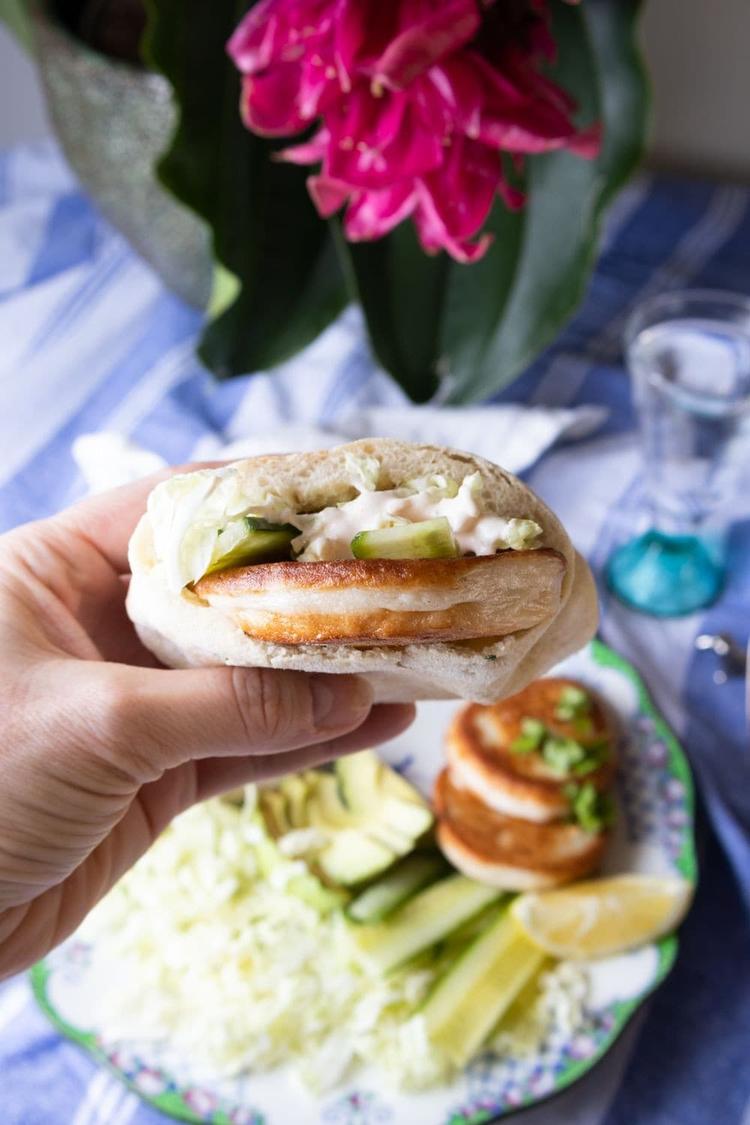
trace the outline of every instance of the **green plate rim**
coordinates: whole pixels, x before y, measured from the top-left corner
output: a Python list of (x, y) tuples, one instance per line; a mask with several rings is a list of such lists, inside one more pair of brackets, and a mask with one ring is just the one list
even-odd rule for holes
[[(656, 943), (659, 959), (656, 975), (650, 986), (637, 997), (627, 1001), (617, 1001), (612, 1007), (613, 1025), (606, 1037), (593, 1053), (585, 1058), (572, 1061), (557, 1077), (553, 1089), (541, 1096), (532, 1096), (517, 1106), (502, 1109), (500, 1113), (494, 1110), (483, 1110), (470, 1117), (455, 1115), (445, 1120), (445, 1125), (490, 1125), (553, 1099), (589, 1073), (615, 1045), (635, 1013), (652, 993), (664, 982), (675, 962), (679, 946), (677, 935), (671, 934)], [(655, 706), (641, 676), (629, 662), (597, 637), (588, 646), (594, 664), (615, 669), (626, 677), (636, 688), (639, 710), (651, 720), (660, 739), (667, 748), (669, 772), (683, 783), (689, 820), (680, 852), (674, 864), (683, 876), (697, 886), (698, 867), (695, 837), (695, 793), (692, 773), (685, 753), (673, 732)], [(33, 994), (41, 1009), (56, 1029), (72, 1041), (80, 1045), (146, 1103), (178, 1120), (204, 1125), (207, 1119), (191, 1110), (180, 1095), (171, 1091), (151, 1095), (143, 1091), (109, 1060), (99, 1045), (95, 1033), (82, 1031), (64, 1020), (50, 1002), (47, 984), (52, 971), (44, 959), (33, 966), (29, 972)], [(231, 1125), (231, 1118), (222, 1111), (216, 1111), (208, 1120), (214, 1125)], [(260, 1125), (267, 1119), (251, 1108)]]

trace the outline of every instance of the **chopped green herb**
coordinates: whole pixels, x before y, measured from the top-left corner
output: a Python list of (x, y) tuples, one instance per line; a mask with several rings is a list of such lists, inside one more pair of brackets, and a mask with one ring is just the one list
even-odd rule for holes
[(614, 806), (610, 796), (606, 794), (600, 794), (592, 783), (588, 782), (581, 785), (572, 784), (565, 787), (564, 793), (570, 803), (572, 817), (585, 832), (597, 832), (611, 824), (614, 818)]
[(591, 706), (591, 698), (583, 689), (573, 686), (566, 686), (561, 692), (555, 712), (555, 717), (563, 721), (572, 721), (587, 716)]
[(495, 654), (485, 654), (484, 658), (489, 661), (496, 661), (497, 659), (497, 655)]
[(539, 749), (546, 734), (546, 728), (540, 720), (525, 716), (520, 723), (521, 735), (510, 744), (511, 751), (515, 753), (529, 753)]
[(544, 760), (555, 772), (566, 775), (575, 767), (585, 761), (587, 751), (578, 743), (572, 739), (549, 736), (545, 739), (542, 749), (542, 756)]
[(585, 747), (585, 757), (573, 767), (573, 772), (579, 776), (588, 774), (599, 768), (607, 759), (609, 755), (609, 743), (607, 739), (602, 739)]

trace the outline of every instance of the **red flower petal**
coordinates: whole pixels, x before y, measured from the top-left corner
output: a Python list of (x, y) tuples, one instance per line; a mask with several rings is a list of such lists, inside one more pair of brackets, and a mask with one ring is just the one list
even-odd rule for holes
[(384, 236), (409, 216), (417, 205), (418, 197), (415, 186), (408, 181), (381, 191), (368, 191), (360, 192), (352, 198), (345, 217), (344, 226), (345, 235), (351, 241), (373, 240)]
[(447, 251), (456, 261), (467, 264), (479, 260), (487, 251), (493, 240), (492, 235), (486, 234), (475, 242), (456, 240), (447, 229), (434, 205), (432, 197), (422, 184), (418, 184), (419, 202), (414, 214), (414, 221), (421, 244), (428, 253), (433, 254), (443, 250)]
[(359, 84), (347, 98), (333, 104), (326, 114), (326, 123), (332, 134), (326, 169), (333, 177), (362, 188), (386, 189), (396, 181), (413, 178), (439, 166), (443, 158), (442, 138), (435, 131), (419, 98), (411, 92), (388, 92), (380, 97), (374, 96), (367, 85)]
[(443, 57), (459, 49), (475, 36), (480, 24), (478, 0), (444, 0), (438, 5), (432, 0), (393, 0), (389, 3), (382, 0), (348, 0), (337, 27), (337, 49), (348, 73), (361, 72), (371, 77), (376, 85), (396, 89), (403, 89)]
[(308, 189), (314, 204), (319, 214), (325, 218), (329, 218), (341, 208), (348, 200), (351, 194), (351, 188), (346, 184), (325, 175), (310, 176), (307, 181)]

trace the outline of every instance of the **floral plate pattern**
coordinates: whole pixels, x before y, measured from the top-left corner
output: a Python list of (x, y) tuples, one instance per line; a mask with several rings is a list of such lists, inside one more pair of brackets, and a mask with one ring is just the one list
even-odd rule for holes
[[(38, 1002), (57, 1028), (122, 1077), (133, 1090), (158, 1109), (180, 1120), (217, 1125), (386, 1125), (482, 1125), (556, 1094), (584, 1075), (608, 1051), (642, 1001), (667, 976), (677, 953), (677, 937), (671, 936), (635, 952), (599, 962), (589, 967), (590, 995), (584, 1018), (573, 1034), (551, 1034), (537, 1053), (521, 1060), (484, 1055), (468, 1067), (453, 1084), (420, 1094), (386, 1091), (379, 1076), (361, 1070), (348, 1085), (318, 1098), (287, 1081), (282, 1071), (209, 1082), (193, 1073), (191, 1062), (152, 1044), (122, 1044), (108, 1037), (106, 1027), (89, 1028), (86, 988), (90, 959), (88, 946), (74, 937), (32, 970), (32, 983)], [(606, 699), (620, 722), (618, 801), (620, 813), (605, 865), (607, 872), (632, 871), (680, 875), (694, 881), (697, 873), (693, 833), (693, 791), (689, 767), (680, 746), (653, 705), (642, 681), (629, 663), (597, 640), (554, 670), (581, 680)], [(385, 756), (426, 792), (442, 764), (442, 736), (457, 705), (454, 701), (421, 704), (414, 727), (382, 749)]]

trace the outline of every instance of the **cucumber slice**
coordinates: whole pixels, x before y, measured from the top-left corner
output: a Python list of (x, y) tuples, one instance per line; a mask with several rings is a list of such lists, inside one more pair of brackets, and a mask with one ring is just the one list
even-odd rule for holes
[(379, 529), (359, 532), (351, 541), (351, 549), (355, 558), (364, 559), (387, 558), (395, 559), (450, 558), (458, 557), (460, 553), (447, 518), (439, 517), (434, 519)]
[(435, 883), (409, 900), (385, 922), (371, 925), (350, 925), (350, 937), (361, 959), (378, 971), (386, 973), (433, 945), (494, 900), (499, 901), (504, 895), (499, 890), (476, 882), (462, 875), (454, 875)]
[(496, 921), (480, 935), (464, 954), (438, 981), (422, 1008), (427, 1034), (434, 1043), (442, 1049), (456, 1066), (462, 1067), (474, 1056), (492, 1030), (545, 959), (545, 953), (527, 939), (504, 908)]
[(410, 855), (384, 876), (359, 894), (350, 904), (347, 911), (348, 915), (353, 921), (361, 923), (373, 923), (381, 921), (425, 887), (447, 872), (448, 864), (439, 853), (424, 852)]
[[(246, 516), (239, 521), (235, 521), (225, 530), (229, 543), (228, 549), (223, 553), (216, 553), (213, 560), (206, 573), (209, 574), (230, 568), (262, 562), (277, 561), (291, 558), (291, 542), (299, 534), (299, 530), (290, 524), (274, 524), (258, 517)], [(216, 552), (222, 552), (222, 536), (220, 532)]]

